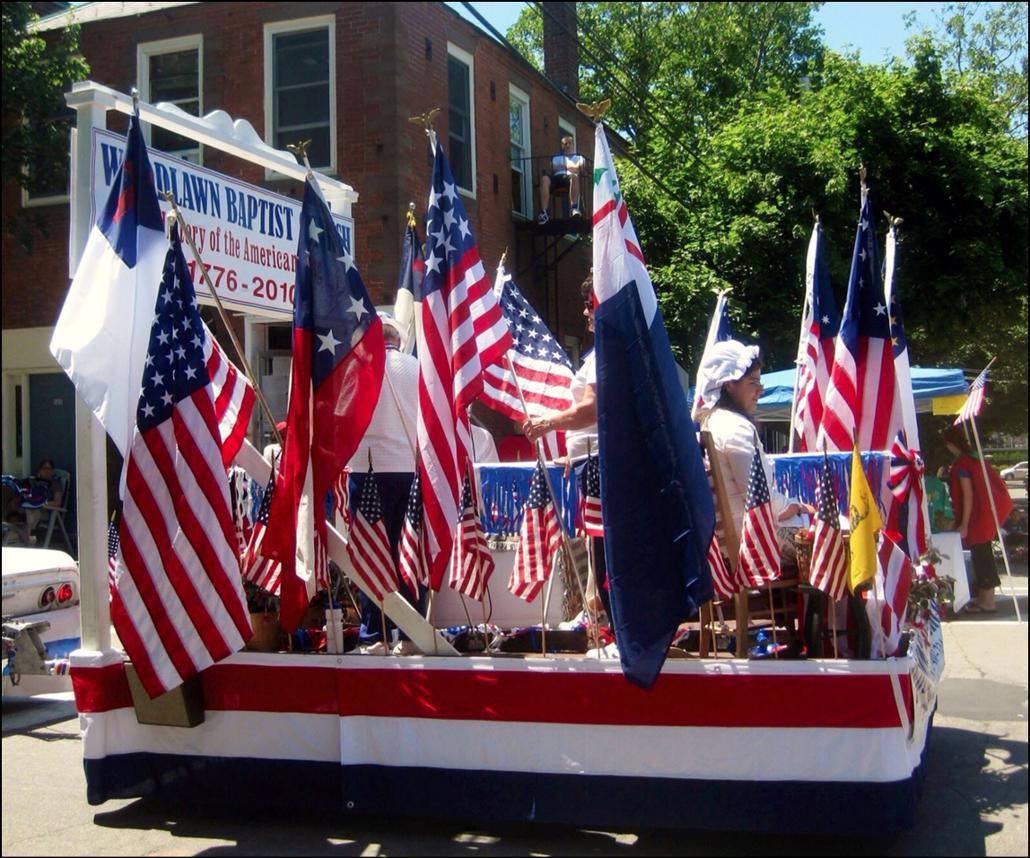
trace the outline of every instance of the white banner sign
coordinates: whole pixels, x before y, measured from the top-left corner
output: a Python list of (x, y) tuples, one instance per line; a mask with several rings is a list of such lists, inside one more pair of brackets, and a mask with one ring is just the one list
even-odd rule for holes
[[(292, 320), (300, 202), (227, 176), (176, 157), (147, 148), (154, 171), (163, 214), (172, 208), (159, 194), (169, 191), (189, 224), (192, 236), (212, 283), (223, 303), (236, 310)], [(105, 204), (125, 150), (125, 137), (102, 129), (94, 129), (92, 145), (92, 223)], [(333, 219), (346, 251), (352, 252), (354, 219), (333, 213)], [(212, 302), (211, 293), (197, 271), (190, 250), (184, 248), (198, 298)]]

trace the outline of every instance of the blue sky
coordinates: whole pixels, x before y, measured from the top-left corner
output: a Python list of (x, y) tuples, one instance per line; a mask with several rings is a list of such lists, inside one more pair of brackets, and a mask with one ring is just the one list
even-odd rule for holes
[[(834, 50), (857, 49), (866, 62), (879, 62), (894, 56), (903, 56), (905, 39), (908, 34), (904, 27), (903, 16), (912, 10), (917, 13), (918, 29), (936, 24), (935, 11), (942, 7), (944, 3), (882, 2), (827, 2), (817, 14), (815, 19), (825, 29), (827, 45)], [(506, 32), (527, 4), (520, 2), (475, 2), (473, 6), (502, 33)], [(465, 17), (473, 20), (471, 16), (459, 1), (447, 3)]]

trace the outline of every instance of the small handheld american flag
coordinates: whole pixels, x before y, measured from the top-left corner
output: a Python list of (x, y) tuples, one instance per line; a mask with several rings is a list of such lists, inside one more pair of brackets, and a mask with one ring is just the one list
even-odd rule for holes
[(399, 570), (402, 580), (414, 597), (418, 598), (418, 583), (428, 585), (429, 577), (423, 533), (423, 504), (420, 473), (416, 469), (409, 493), (399, 548)]
[(764, 468), (762, 464), (760, 451), (756, 448), (753, 456), (746, 495), (745, 514), (742, 530), (738, 570), (742, 583), (749, 587), (758, 587), (780, 578), (780, 551), (773, 517), (771, 497)]
[(350, 538), (347, 549), (357, 575), (369, 586), (380, 602), (387, 593), (398, 591), (397, 576), (382, 511), (377, 479), (371, 464), (360, 492), (350, 531)]
[(979, 415), (983, 405), (988, 377), (988, 371), (986, 367), (977, 377), (972, 384), (967, 397), (954, 423), (957, 425)]
[(587, 536), (604, 537), (601, 499), (600, 478), (600, 464), (597, 456), (589, 456), (587, 462), (584, 477), (581, 507), (582, 511), (582, 530)]
[(489, 579), (494, 571), (494, 562), (488, 547), (474, 500), (470, 479), (466, 472), (461, 498), (462, 507), (452, 551), (449, 586), (467, 596), (478, 601), (482, 601)]
[(844, 596), (848, 577), (848, 561), (839, 520), (838, 503), (828, 458), (825, 456), (818, 487), (810, 576), (811, 584), (824, 592), (835, 601)]
[(274, 491), (275, 479), (275, 469), (273, 468), (267, 485), (261, 498), (249, 542), (243, 555), (243, 577), (260, 588), (277, 595), (280, 589), (280, 576), (281, 564), (277, 561), (262, 555), (260, 550), (266, 533), (270, 507)]
[(547, 580), (561, 544), (560, 524), (547, 487), (547, 473), (539, 461), (531, 481), (523, 518), (520, 538), (508, 587), (512, 593), (528, 602), (533, 601)]

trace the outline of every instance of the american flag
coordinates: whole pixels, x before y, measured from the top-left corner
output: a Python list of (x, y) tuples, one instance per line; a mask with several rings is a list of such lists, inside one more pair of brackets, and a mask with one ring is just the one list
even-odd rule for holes
[[(887, 657), (895, 654), (901, 639), (902, 626), (906, 615), (908, 596), (912, 585), (913, 569), (911, 561), (903, 549), (884, 532), (878, 552), (878, 570), (873, 591), (867, 595), (866, 609), (873, 631), (871, 635), (871, 657)], [(877, 625), (882, 632), (876, 631)]]
[(604, 537), (601, 499), (600, 476), (600, 466), (598, 456), (590, 455), (585, 467), (581, 500), (581, 529), (587, 536)]
[(733, 335), (727, 310), (728, 304), (726, 292), (718, 292), (717, 301), (710, 323), (696, 378), (694, 402), (692, 406), (691, 415), (692, 419), (698, 420), (703, 401), (703, 392), (707, 389), (709, 382), (707, 374), (701, 369), (710, 350), (715, 344), (731, 339)]
[[(506, 361), (488, 366), (484, 373), (484, 384), (480, 399), (492, 408), (521, 423), (528, 417), (543, 417), (551, 412), (565, 410), (572, 405), (571, 385), (573, 374), (571, 361), (538, 314), (521, 293), (502, 265), (497, 270), (494, 288), (513, 338), (513, 346), (508, 353), (515, 371), (514, 377)], [(551, 460), (560, 455), (556, 433), (550, 432), (543, 439), (545, 456)], [(519, 395), (519, 387), (525, 400), (525, 410)]]
[(851, 449), (856, 434), (859, 450), (885, 450), (902, 425), (903, 416), (896, 381), (889, 315), (882, 282), (876, 240), (876, 231), (867, 193), (863, 192), (863, 199), (854, 248), (847, 298), (825, 399), (818, 446), (829, 451), (843, 451)]
[(397, 591), (398, 587), (396, 570), (383, 517), (377, 479), (370, 465), (359, 495), (351, 526), (347, 551), (356, 573), (368, 586), (380, 602), (387, 593)]
[(261, 498), (249, 542), (243, 555), (243, 577), (262, 589), (274, 594), (279, 594), (281, 564), (277, 561), (262, 555), (261, 548), (266, 532), (272, 498), (274, 493), (276, 476), (274, 468)]
[(712, 581), (716, 596), (719, 601), (729, 601), (739, 589), (739, 588), (726, 564), (718, 540), (717, 532), (713, 532), (707, 554), (708, 566), (712, 576)]
[(486, 591), (486, 587), (494, 569), (494, 561), (487, 545), (474, 498), (469, 477), (466, 472), (463, 485), (461, 516), (457, 525), (457, 536), (453, 540), (453, 554), (451, 560), (449, 586), (474, 600), (481, 601)]
[(925, 506), (924, 477), (925, 465), (919, 451), (908, 449), (905, 431), (900, 431), (892, 444), (888, 486), (893, 496), (889, 530), (898, 531), (901, 537), (901, 545), (911, 557), (918, 558), (926, 552), (928, 544), (926, 522), (922, 513)]
[(133, 436), (126, 464), (125, 500), (119, 535), (122, 562), (112, 603), (112, 622), (147, 691), (152, 697), (165, 692), (241, 648), (252, 633), (243, 591), (218, 422), (205, 354), (206, 332), (200, 318), (180, 242), (176, 234), (169, 249), (156, 306)]
[(760, 451), (756, 447), (752, 460), (746, 495), (744, 519), (742, 529), (738, 568), (738, 576), (742, 584), (751, 588), (761, 586), (780, 577), (780, 549), (773, 517), (771, 498), (765, 471), (762, 463)]
[(112, 597), (116, 584), (118, 565), (118, 550), (119, 544), (118, 527), (113, 520), (109, 523), (108, 532), (108, 572), (109, 598)]
[(834, 355), (834, 344), (840, 325), (840, 319), (830, 280), (823, 246), (821, 225), (816, 222), (809, 245), (806, 269), (807, 298), (802, 329), (802, 341), (799, 345), (800, 360), (798, 368), (797, 395), (795, 410), (794, 429), (798, 437), (797, 451), (802, 452), (815, 451), (818, 431), (822, 420), (824, 399)]
[(245, 439), (255, 401), (255, 394), (248, 380), (225, 355), (210, 331), (205, 331), (205, 355), (215, 400), (215, 411), (220, 433), (223, 463), (228, 469)]
[(409, 493), (399, 548), (399, 572), (402, 579), (414, 597), (418, 598), (418, 584), (428, 585), (428, 571), (423, 534), (423, 504), (420, 473), (416, 469)]
[(516, 550), (513, 568), (507, 588), (516, 596), (531, 603), (543, 587), (550, 573), (561, 546), (560, 523), (547, 487), (547, 474), (542, 464), (538, 462), (531, 481), (524, 512), (519, 544)]
[(954, 423), (956, 425), (979, 415), (983, 405), (989, 370), (985, 368), (977, 377), (972, 384), (967, 397)]
[(488, 280), (442, 145), (435, 145), (435, 156), (427, 216), (425, 273), (418, 351), (420, 365), (417, 437), (426, 524), (426, 535), (432, 588), (440, 589), (453, 544), (455, 526), (463, 515), (460, 503), (460, 480), (471, 460), (471, 440), (467, 409), (483, 388), (483, 368), (503, 359), (513, 341), (499, 304)]
[[(901, 427), (905, 431), (908, 443), (914, 449), (920, 449), (920, 440), (911, 375), (910, 357), (904, 325), (896, 271), (897, 243), (897, 229), (895, 224), (891, 222), (886, 239), (884, 274), (884, 290), (889, 309), (891, 334), (893, 350), (896, 382), (900, 407), (902, 414)], [(927, 526), (929, 520), (926, 513)]]
[(833, 480), (833, 475), (828, 459), (825, 455), (817, 491), (817, 508), (815, 517), (810, 570), (810, 583), (827, 594), (834, 602), (844, 596), (848, 579), (848, 559), (840, 525), (838, 503)]
[(345, 245), (312, 176), (306, 183), (300, 221), (294, 308), (293, 356), (286, 438), (262, 551), (267, 556), (282, 563), (280, 623), (286, 632), (295, 630), (317, 588), (329, 585), (325, 500), (364, 435), (378, 400), (385, 368), (385, 350), (382, 325), (353, 261), (351, 249)]

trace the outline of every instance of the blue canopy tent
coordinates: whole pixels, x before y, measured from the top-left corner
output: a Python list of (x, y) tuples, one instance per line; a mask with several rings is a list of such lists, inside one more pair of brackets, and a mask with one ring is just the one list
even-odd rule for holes
[[(962, 368), (931, 368), (911, 367), (913, 391), (917, 413), (931, 412), (933, 399), (938, 397), (967, 394), (968, 386)], [(760, 422), (790, 421), (791, 406), (794, 394), (795, 368), (780, 371), (763, 373), (761, 379), (765, 391), (757, 403), (756, 419)]]

